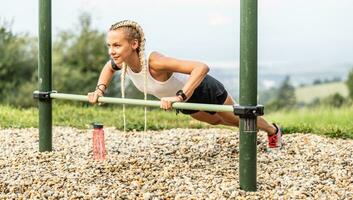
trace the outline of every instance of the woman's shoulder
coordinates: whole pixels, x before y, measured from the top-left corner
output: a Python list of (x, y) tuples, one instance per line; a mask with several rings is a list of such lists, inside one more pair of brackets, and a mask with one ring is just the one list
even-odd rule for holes
[(164, 57), (164, 55), (157, 51), (150, 51), (148, 56), (149, 62), (153, 61), (157, 61), (162, 58)]
[(165, 56), (159, 52), (157, 51), (151, 51), (149, 54), (148, 60), (149, 66), (149, 67), (153, 69), (157, 69), (161, 67), (163, 67), (163, 61), (165, 58)]

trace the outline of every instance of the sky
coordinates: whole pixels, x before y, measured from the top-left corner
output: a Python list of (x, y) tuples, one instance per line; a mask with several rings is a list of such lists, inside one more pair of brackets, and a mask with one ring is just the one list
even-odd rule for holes
[[(239, 0), (150, 0), (146, 1), (136, 0), (121, 1), (114, 0), (52, 0), (52, 19), (53, 39), (60, 30), (74, 29), (78, 22), (78, 16), (83, 12), (89, 12), (93, 19), (93, 26), (102, 31), (106, 31), (110, 25), (118, 21), (126, 19), (136, 20), (143, 28), (147, 39), (146, 47), (147, 51), (155, 50), (172, 57), (197, 60), (205, 62), (212, 67), (238, 67), (239, 59), (239, 34), (240, 6)], [(353, 64), (353, 0), (258, 0), (258, 58), (259, 66), (264, 66), (264, 69), (278, 73), (294, 73), (300, 69), (304, 73), (314, 71), (329, 70), (342, 64)], [(19, 33), (28, 33), (32, 35), (38, 35), (38, 0), (1, 0), (0, 15), (0, 20), (12, 21), (12, 31)]]

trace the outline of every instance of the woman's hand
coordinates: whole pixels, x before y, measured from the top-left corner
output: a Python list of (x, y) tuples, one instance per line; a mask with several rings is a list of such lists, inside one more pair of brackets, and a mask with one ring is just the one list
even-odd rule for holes
[(173, 97), (165, 97), (161, 98), (161, 103), (160, 108), (164, 109), (165, 110), (172, 110), (172, 104), (175, 102), (181, 102), (183, 101), (181, 96), (175, 96)]
[(98, 98), (103, 96), (103, 94), (100, 90), (96, 90), (96, 91), (88, 93), (88, 99), (89, 103), (94, 104), (98, 103)]

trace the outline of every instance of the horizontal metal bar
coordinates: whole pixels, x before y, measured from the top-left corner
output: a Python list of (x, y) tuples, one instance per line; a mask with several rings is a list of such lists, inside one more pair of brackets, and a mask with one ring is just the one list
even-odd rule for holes
[[(172, 106), (176, 109), (200, 110), (204, 111), (225, 112), (234, 112), (233, 105), (223, 105), (209, 104), (189, 103), (175, 102)], [(100, 97), (97, 102), (105, 103), (120, 104), (124, 104), (140, 106), (156, 107), (160, 107), (160, 101), (156, 101), (150, 100), (119, 98), (105, 97)], [(83, 101), (88, 102), (88, 97), (85, 95), (66, 94), (62, 93), (51, 93), (49, 98), (56, 99), (70, 100), (79, 101)]]

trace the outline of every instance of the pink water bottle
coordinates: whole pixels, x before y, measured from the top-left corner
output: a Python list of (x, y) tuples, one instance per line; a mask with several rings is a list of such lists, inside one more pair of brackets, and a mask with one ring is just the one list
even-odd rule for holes
[(93, 126), (93, 156), (94, 160), (105, 160), (106, 152), (105, 145), (104, 134), (103, 125), (101, 124), (94, 123)]

